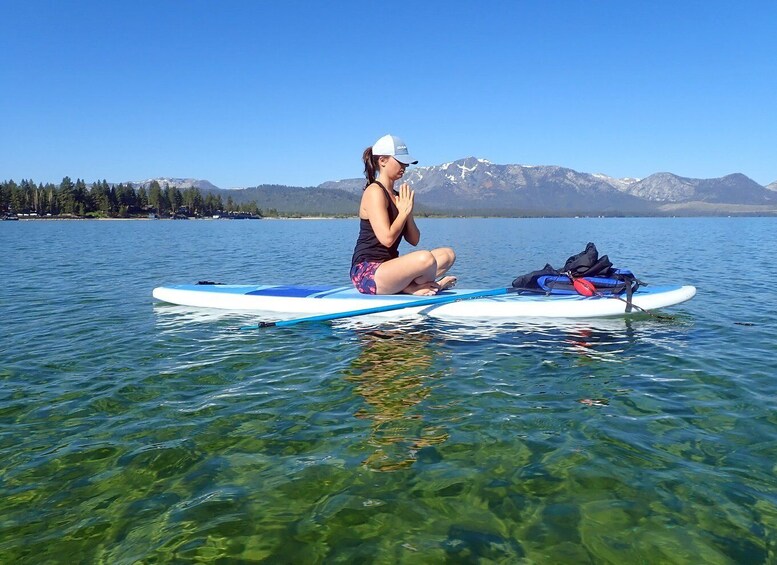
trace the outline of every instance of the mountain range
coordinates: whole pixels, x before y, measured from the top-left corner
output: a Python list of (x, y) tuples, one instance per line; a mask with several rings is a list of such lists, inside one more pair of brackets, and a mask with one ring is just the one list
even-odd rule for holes
[(207, 191), (216, 192), (223, 190), (206, 180), (190, 178), (157, 177), (157, 178), (148, 179), (141, 181), (133, 181), (129, 183), (134, 189), (142, 188), (148, 189), (153, 182), (157, 181), (160, 187), (168, 186), (176, 188), (180, 190), (193, 187), (198, 188), (202, 191)]
[[(472, 157), (440, 165), (410, 168), (403, 177), (415, 189), (417, 214), (525, 216), (621, 215), (777, 215), (777, 180), (766, 187), (739, 173), (711, 179), (693, 179), (666, 172), (653, 174), (643, 179), (611, 177), (603, 174), (584, 173), (558, 166), (502, 165)], [(181, 188), (190, 186), (232, 197), (235, 203), (255, 201), (264, 210), (274, 209), (281, 213), (296, 214), (355, 215), (364, 182), (363, 177), (325, 182), (315, 187), (295, 187), (279, 185), (264, 185), (242, 189), (219, 189), (206, 181), (191, 179), (154, 179)]]

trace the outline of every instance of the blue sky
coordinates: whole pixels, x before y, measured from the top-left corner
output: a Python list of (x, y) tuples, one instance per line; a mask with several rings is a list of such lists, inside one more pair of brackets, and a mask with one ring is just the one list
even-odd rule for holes
[(638, 2), (608, 1), (351, 2), (275, 1), (77, 1), (0, 0), (0, 179), (60, 182), (63, 176), (116, 182), (162, 176), (204, 178), (223, 188), (272, 183), (306, 186), (361, 175), (361, 150), (386, 132), (402, 136), (421, 165), (434, 165), (473, 155), (503, 164), (561, 165), (585, 172), (637, 177), (663, 171), (705, 179), (740, 171), (763, 185), (777, 180), (777, 1), (670, 1)]

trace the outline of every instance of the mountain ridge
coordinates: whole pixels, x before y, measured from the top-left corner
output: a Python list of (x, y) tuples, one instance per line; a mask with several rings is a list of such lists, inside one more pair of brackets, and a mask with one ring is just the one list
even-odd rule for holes
[[(556, 165), (495, 164), (483, 158), (468, 157), (434, 166), (409, 168), (404, 179), (415, 189), (417, 210), (430, 214), (480, 215), (546, 215), (555, 216), (578, 215), (662, 215), (777, 214), (777, 181), (767, 186), (760, 185), (742, 173), (733, 173), (720, 178), (700, 179), (685, 177), (668, 172), (658, 172), (643, 178), (619, 178), (600, 173), (587, 173)], [(260, 207), (286, 213), (310, 213), (344, 215), (355, 215), (364, 182), (364, 178), (352, 178), (326, 182), (310, 187), (297, 187), (281, 185), (262, 185), (240, 189), (220, 189), (207, 181), (162, 178), (142, 181), (148, 183), (154, 180), (198, 183), (202, 190), (215, 191), (240, 203), (255, 200)]]
[(197, 188), (208, 191), (217, 190), (224, 190), (214, 185), (207, 180), (188, 178), (164, 177), (159, 177), (138, 181), (130, 181), (129, 185), (136, 189), (141, 188), (148, 189), (155, 180), (163, 189), (166, 185), (176, 189)]
[[(569, 168), (553, 165), (498, 165), (484, 159), (468, 157), (438, 166), (411, 168), (404, 177), (416, 189), (417, 201), (426, 203), (432, 209), (464, 211), (471, 207), (496, 209), (532, 214), (541, 212), (552, 215), (593, 214), (613, 215), (624, 214), (664, 215), (678, 210), (705, 215), (712, 213), (741, 213), (742, 205), (754, 212), (777, 213), (777, 194), (740, 173), (713, 179), (696, 179), (667, 172), (655, 173), (645, 178), (616, 178), (600, 173), (582, 173)], [(363, 184), (363, 178), (324, 182), (320, 187), (359, 193)]]

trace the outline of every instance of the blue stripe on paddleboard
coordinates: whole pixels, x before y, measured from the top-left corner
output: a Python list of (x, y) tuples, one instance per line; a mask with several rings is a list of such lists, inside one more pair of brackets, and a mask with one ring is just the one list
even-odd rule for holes
[(354, 287), (326, 287), (328, 289), (315, 295), (311, 296), (311, 298), (324, 298), (333, 294), (335, 294), (349, 291)]
[(244, 293), (247, 295), (272, 296), (281, 297), (297, 297), (301, 298), (308, 297), (332, 290), (332, 286), (305, 286), (286, 285), (255, 290)]

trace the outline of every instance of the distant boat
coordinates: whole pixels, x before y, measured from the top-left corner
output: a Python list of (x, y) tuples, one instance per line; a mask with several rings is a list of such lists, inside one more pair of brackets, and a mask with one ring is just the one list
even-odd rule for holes
[(7, 216), (3, 216), (2, 219), (4, 221), (17, 221), (20, 219), (16, 216), (6, 215)]

